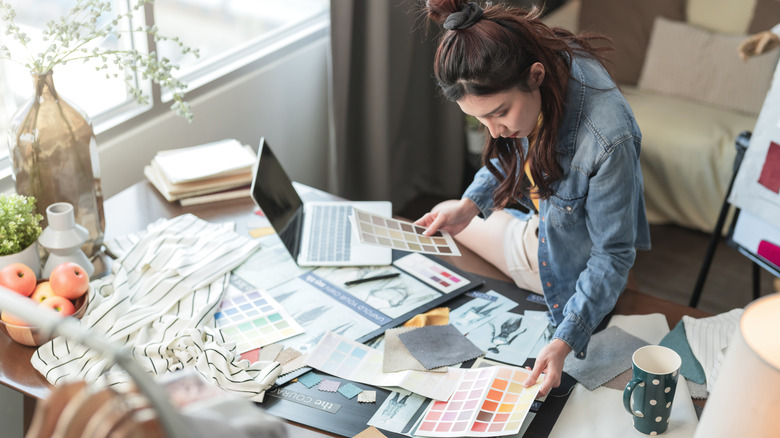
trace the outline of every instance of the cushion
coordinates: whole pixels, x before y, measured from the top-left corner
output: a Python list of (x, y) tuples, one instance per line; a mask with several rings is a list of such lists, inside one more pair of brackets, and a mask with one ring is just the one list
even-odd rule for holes
[(623, 86), (622, 90), (634, 113), (642, 134), (642, 143), (640, 159), (644, 181), (647, 216), (651, 224), (674, 224), (711, 233), (714, 228), (733, 173), (734, 158), (736, 154), (735, 141), (740, 132), (753, 130), (757, 117), (717, 108), (690, 100), (642, 90), (635, 87)]
[(576, 34), (579, 32), (578, 24), (581, 5), (581, 0), (569, 0), (561, 6), (542, 17), (542, 21), (549, 27), (560, 27), (568, 30)]
[(744, 63), (737, 54), (737, 48), (746, 35), (728, 35), (709, 32), (681, 22), (677, 22), (658, 17), (655, 23), (648, 48), (647, 55), (638, 86), (642, 89), (691, 99), (726, 109), (756, 115), (760, 112), (764, 99), (769, 88), (778, 56), (778, 49), (764, 55), (752, 58)]
[(769, 30), (780, 22), (780, 0), (757, 0), (753, 14), (752, 20), (747, 30), (748, 34), (754, 34), (763, 31)]
[(715, 32), (730, 34), (745, 34), (753, 17), (753, 13), (757, 0), (688, 0), (687, 5), (687, 21), (691, 24)]
[(685, 8), (685, 0), (581, 0), (581, 6), (579, 18), (579, 28), (580, 32), (588, 31), (603, 34), (612, 39), (615, 45), (615, 51), (606, 55), (611, 62), (607, 67), (617, 83), (633, 85), (637, 83), (642, 67), (655, 16), (661, 16), (680, 21), (684, 20)]

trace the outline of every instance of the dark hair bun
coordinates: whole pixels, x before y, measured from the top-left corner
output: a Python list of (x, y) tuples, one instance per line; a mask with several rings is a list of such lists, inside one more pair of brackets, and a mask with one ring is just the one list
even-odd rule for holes
[(461, 11), (466, 1), (462, 0), (425, 0), (425, 10), (429, 19), (441, 25), (443, 25), (446, 19), (452, 14)]

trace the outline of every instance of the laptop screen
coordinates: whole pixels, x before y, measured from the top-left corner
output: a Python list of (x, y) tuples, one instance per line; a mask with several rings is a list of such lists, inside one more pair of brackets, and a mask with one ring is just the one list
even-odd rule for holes
[(251, 193), (254, 200), (260, 208), (293, 257), (297, 260), (300, 247), (301, 228), (303, 223), (303, 203), (294, 188), (291, 181), (263, 137), (260, 142), (256, 169), (251, 186)]

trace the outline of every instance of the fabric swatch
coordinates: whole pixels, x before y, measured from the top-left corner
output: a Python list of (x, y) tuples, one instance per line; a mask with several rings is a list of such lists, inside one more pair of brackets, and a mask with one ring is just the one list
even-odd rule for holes
[(629, 368), (614, 378), (603, 384), (603, 386), (609, 388), (618, 390), (623, 391), (632, 378), (633, 370)]
[(633, 353), (639, 348), (649, 343), (628, 333), (618, 327), (610, 327), (592, 336), (588, 347), (588, 353), (585, 359), (577, 359), (572, 351), (565, 359), (563, 370), (591, 391), (616, 377), (631, 367)]
[(240, 354), (241, 358), (247, 360), (251, 363), (254, 363), (259, 361), (259, 348), (258, 348), (243, 352)]
[(699, 399), (707, 399), (709, 395), (706, 384), (701, 384), (692, 382), (687, 380), (688, 388), (692, 398)]
[(360, 403), (376, 403), (376, 391), (374, 390), (365, 390), (358, 394), (358, 398), (357, 401)]
[(449, 322), (449, 308), (445, 307), (436, 308), (424, 313), (416, 315), (402, 325), (405, 327), (420, 327), (434, 325), (447, 325)]
[(284, 346), (280, 344), (270, 344), (262, 347), (259, 352), (259, 360), (270, 361), (275, 361), (280, 353), (284, 348)]
[(348, 399), (352, 399), (363, 391), (361, 388), (351, 383), (347, 383), (342, 385), (338, 388), (338, 392), (340, 393)]
[(766, 157), (758, 182), (765, 187), (775, 193), (780, 193), (780, 145), (774, 142), (770, 142)]
[(483, 355), (484, 353), (453, 326), (448, 324), (443, 326), (428, 326), (417, 328), (408, 332), (399, 334), (399, 338), (408, 351), (428, 370), (463, 362)]
[(340, 383), (340, 382), (332, 380), (327, 379), (323, 379), (319, 384), (318, 386), (318, 390), (328, 392), (335, 392), (339, 389)]
[(680, 320), (673, 330), (668, 333), (661, 341), (659, 345), (667, 347), (678, 353), (682, 361), (680, 373), (690, 381), (699, 384), (704, 383), (706, 378), (704, 371), (700, 363), (696, 358), (693, 353), (687, 339), (683, 322)]
[(301, 352), (292, 348), (284, 348), (277, 356), (275, 360), (283, 365), (289, 362), (298, 357), (302, 354)]
[[(418, 327), (398, 327), (400, 328), (389, 329), (385, 331), (384, 341), (383, 372), (387, 373), (408, 370), (426, 371), (425, 367), (410, 353), (399, 338), (399, 334), (408, 332), (416, 329)], [(446, 366), (429, 370), (437, 372), (447, 372)]]
[(379, 431), (376, 427), (370, 426), (352, 438), (386, 438), (386, 436)]
[(320, 383), (324, 379), (318, 375), (312, 372), (309, 372), (297, 378), (298, 382), (302, 384), (308, 388), (310, 388)]
[(706, 378), (707, 390), (711, 392), (717, 376), (717, 371), (724, 356), (723, 352), (728, 346), (744, 309), (739, 307), (727, 312), (705, 318), (695, 318), (685, 315), (681, 318), (685, 327), (686, 338), (694, 355), (703, 367)]
[(281, 374), (283, 375), (298, 370), (306, 365), (306, 360), (309, 354), (303, 354), (290, 361), (289, 361), (282, 365), (282, 370)]

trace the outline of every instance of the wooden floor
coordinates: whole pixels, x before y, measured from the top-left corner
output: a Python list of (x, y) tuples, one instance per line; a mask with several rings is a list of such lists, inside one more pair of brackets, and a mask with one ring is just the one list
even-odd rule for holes
[[(648, 251), (639, 251), (632, 273), (639, 291), (685, 305), (689, 303), (698, 275), (710, 241), (710, 234), (672, 225), (653, 225), (650, 227), (652, 248)], [(721, 239), (718, 246), (697, 307), (702, 310), (715, 314), (747, 305), (752, 299), (752, 277), (751, 262), (728, 245)], [(412, 201), (395, 214), (411, 219), (417, 219), (443, 199), (431, 196), (422, 196)], [(761, 279), (761, 294), (776, 292), (771, 275), (762, 270)]]

